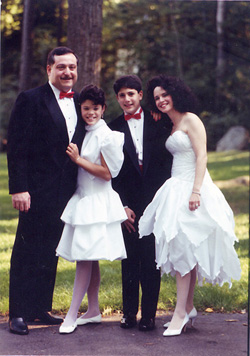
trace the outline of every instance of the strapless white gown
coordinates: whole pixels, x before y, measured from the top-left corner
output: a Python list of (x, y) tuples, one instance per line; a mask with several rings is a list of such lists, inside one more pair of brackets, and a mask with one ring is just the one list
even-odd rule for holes
[[(121, 226), (121, 222), (125, 221), (127, 217), (119, 196), (112, 188), (111, 181), (106, 181), (91, 174), (79, 167), (78, 172), (77, 190), (69, 201), (61, 217), (65, 224), (61, 239), (56, 250), (56, 254), (70, 261), (97, 260), (118, 260), (126, 258), (126, 253)], [(87, 132), (84, 139), (80, 155), (90, 161), (97, 164), (101, 164), (101, 153), (113, 177), (117, 176), (123, 163), (123, 152), (124, 134), (119, 132), (113, 131), (106, 125), (105, 121), (101, 119), (94, 125), (86, 127)]]
[(166, 140), (166, 147), (174, 155), (171, 178), (167, 180), (157, 192), (152, 201), (145, 210), (139, 222), (139, 229), (140, 237), (149, 235), (153, 232), (155, 236), (156, 246), (156, 257), (157, 267), (161, 269), (161, 273), (175, 275), (176, 270), (183, 276), (197, 266), (199, 285), (205, 280), (209, 283), (222, 285), (227, 281), (231, 287), (231, 279), (239, 280), (241, 273), (240, 262), (233, 245), (237, 239), (234, 232), (234, 219), (232, 211), (218, 187), (213, 183), (207, 169), (201, 189), (201, 205), (196, 211), (189, 211), (189, 201), (194, 183), (196, 158), (188, 135), (182, 131), (176, 131)]

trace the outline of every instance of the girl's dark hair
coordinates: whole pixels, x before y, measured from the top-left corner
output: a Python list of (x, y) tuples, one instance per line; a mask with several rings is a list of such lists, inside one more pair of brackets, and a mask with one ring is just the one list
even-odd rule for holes
[(172, 97), (174, 109), (182, 113), (187, 112), (191, 112), (196, 113), (197, 107), (197, 100), (195, 96), (191, 90), (180, 78), (163, 75), (159, 75), (151, 79), (147, 84), (147, 98), (148, 104), (153, 111), (159, 112), (156, 106), (153, 92), (156, 87), (161, 87)]
[(103, 107), (105, 106), (106, 108), (105, 99), (105, 95), (103, 90), (94, 85), (90, 84), (90, 85), (85, 86), (80, 93), (79, 99), (79, 103), (81, 104), (85, 101), (87, 100), (91, 100), (95, 105), (100, 105)]

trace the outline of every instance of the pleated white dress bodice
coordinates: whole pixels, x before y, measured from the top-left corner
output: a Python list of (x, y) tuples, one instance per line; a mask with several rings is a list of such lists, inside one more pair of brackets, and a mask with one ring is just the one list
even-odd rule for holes
[[(121, 227), (121, 223), (127, 219), (127, 217), (119, 196), (112, 188), (111, 181), (106, 181), (91, 174), (79, 166), (78, 171), (77, 187), (76, 191), (68, 203), (61, 217), (65, 224), (62, 236), (56, 251), (57, 255), (62, 257), (70, 261), (93, 260), (113, 260), (126, 258), (126, 252)], [(117, 177), (123, 162), (123, 154), (124, 134), (122, 133), (110, 130), (105, 121), (101, 119), (94, 125), (85, 126), (87, 131), (84, 139), (80, 155), (89, 161), (97, 164), (101, 164), (101, 153), (109, 169), (112, 177)]]
[(161, 272), (174, 275), (177, 270), (183, 276), (197, 266), (198, 277), (199, 283), (206, 282), (222, 285), (227, 281), (231, 287), (231, 279), (239, 280), (241, 273), (240, 263), (233, 244), (237, 241), (234, 231), (234, 220), (233, 213), (220, 190), (212, 181), (208, 171), (206, 171), (201, 189), (201, 198), (200, 207), (194, 211), (189, 211), (189, 200), (192, 192), (195, 175), (196, 157), (189, 137), (184, 131), (176, 131), (166, 140), (166, 148), (174, 155), (171, 178), (167, 180), (157, 192), (152, 201), (145, 210), (139, 222), (139, 229), (140, 237), (154, 233), (156, 244), (156, 257), (157, 267), (161, 268)]

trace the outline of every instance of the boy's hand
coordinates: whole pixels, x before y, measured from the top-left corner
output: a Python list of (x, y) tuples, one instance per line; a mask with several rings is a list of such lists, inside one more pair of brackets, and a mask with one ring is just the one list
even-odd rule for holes
[(124, 225), (125, 227), (128, 231), (130, 234), (133, 230), (134, 233), (136, 231), (134, 225), (133, 226), (135, 219), (136, 215), (135, 215), (134, 211), (127, 207), (126, 209), (125, 207), (125, 211), (127, 215), (128, 219), (122, 223), (123, 227)]
[(76, 161), (78, 161), (80, 157), (79, 155), (79, 151), (77, 145), (73, 143), (72, 144), (71, 142), (67, 148), (66, 152), (72, 161), (76, 163)]

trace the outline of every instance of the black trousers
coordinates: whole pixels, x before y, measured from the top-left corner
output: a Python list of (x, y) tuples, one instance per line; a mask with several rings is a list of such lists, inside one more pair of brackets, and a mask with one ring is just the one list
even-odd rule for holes
[(154, 318), (156, 313), (161, 279), (160, 270), (156, 270), (155, 255), (155, 239), (153, 234), (146, 236), (141, 239), (139, 237), (138, 232), (133, 232), (129, 233), (124, 229), (123, 231), (125, 244), (127, 253), (127, 259), (122, 260), (122, 279), (123, 301), (123, 312), (125, 315), (132, 314), (137, 315), (139, 304), (139, 286), (141, 285), (142, 294), (141, 305), (142, 318)]
[(19, 217), (19, 221), (11, 258), (9, 300), (9, 318), (20, 317), (27, 318), (34, 317), (45, 311), (50, 311), (52, 307), (52, 300), (58, 259), (55, 254), (55, 250), (60, 239), (63, 227), (60, 217), (53, 211), (45, 211), (39, 212), (31, 210), (27, 213), (20, 212)]

